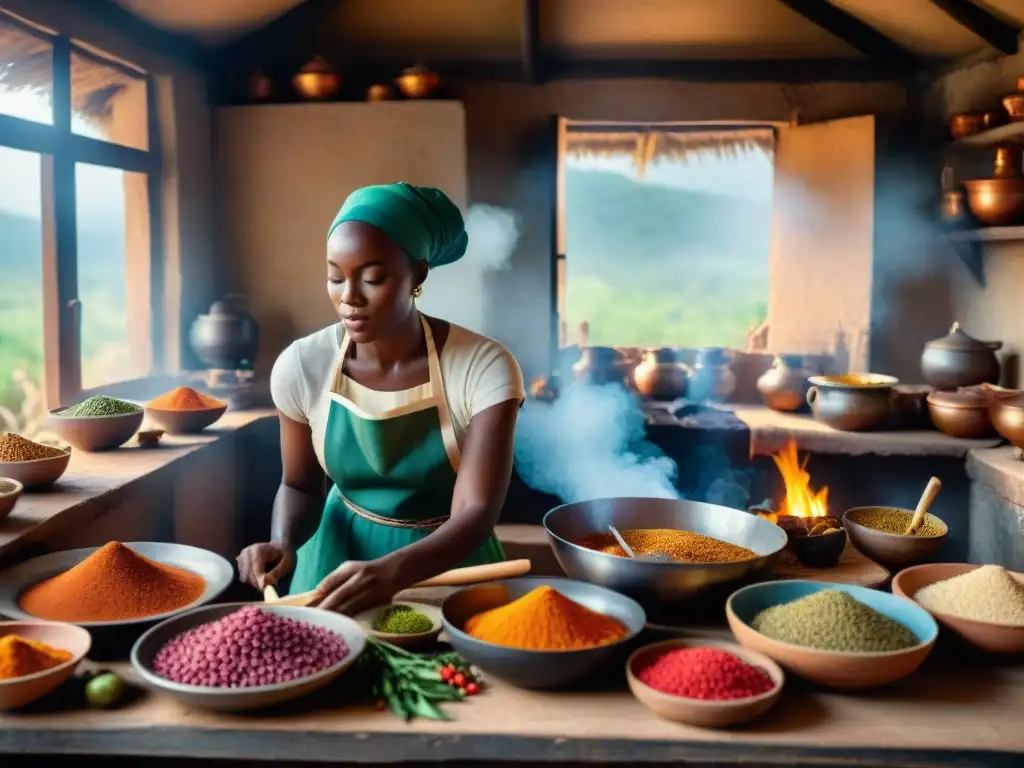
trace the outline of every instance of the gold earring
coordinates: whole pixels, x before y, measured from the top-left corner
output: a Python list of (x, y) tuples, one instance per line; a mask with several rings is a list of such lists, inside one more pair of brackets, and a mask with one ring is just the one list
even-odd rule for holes
[(412, 291), (412, 295), (417, 298), (421, 296), (423, 292), (423, 288), (422, 284), (419, 284), (414, 287)]

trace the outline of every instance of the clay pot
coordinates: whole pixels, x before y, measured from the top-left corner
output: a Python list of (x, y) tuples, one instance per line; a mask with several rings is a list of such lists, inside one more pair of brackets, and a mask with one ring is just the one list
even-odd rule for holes
[(893, 408), (892, 388), (900, 382), (894, 377), (870, 374), (847, 374), (836, 376), (816, 376), (809, 379), (811, 386), (807, 394), (807, 400), (816, 419), (836, 429), (846, 431), (857, 431), (875, 429), (884, 425), (890, 419)]
[(688, 390), (688, 399), (698, 402), (723, 402), (727, 400), (736, 387), (736, 377), (731, 369), (732, 355), (731, 351), (724, 348), (710, 347), (699, 350), (690, 378)]
[(989, 413), (989, 403), (986, 397), (976, 390), (960, 390), (956, 392), (934, 392), (927, 396), (928, 409), (932, 422), (940, 431), (951, 436), (970, 439), (983, 437), (991, 432), (992, 424)]
[(927, 396), (935, 390), (927, 385), (900, 385), (893, 388), (893, 423), (896, 428), (907, 429), (920, 429), (932, 426), (927, 404)]
[(1000, 375), (1000, 363), (995, 353), (1002, 347), (1002, 342), (981, 341), (967, 335), (958, 323), (954, 323), (948, 335), (926, 343), (921, 360), (922, 373), (927, 383), (939, 390), (955, 390), (959, 388), (997, 382)]
[(404, 69), (395, 82), (399, 89), (405, 97), (412, 99), (421, 99), (430, 97), (440, 88), (440, 76), (423, 65), (418, 65)]
[(259, 344), (259, 326), (245, 307), (245, 297), (234, 294), (226, 296), (212, 305), (208, 314), (198, 316), (191, 326), (190, 341), (193, 350), (199, 359), (210, 368), (224, 370), (250, 369), (255, 360)]
[(341, 88), (342, 82), (342, 76), (335, 69), (322, 58), (318, 56), (302, 67), (292, 79), (293, 86), (298, 93), (306, 99), (315, 100), (322, 100), (331, 98), (337, 95)]
[(810, 385), (807, 379), (813, 374), (802, 367), (802, 359), (795, 356), (776, 356), (771, 369), (757, 379), (757, 386), (766, 406), (774, 410), (788, 412), (797, 411), (805, 407), (807, 394)]
[(1017, 448), (1024, 449), (1024, 392), (1007, 393), (1006, 391), (989, 391), (987, 395), (989, 414), (992, 424), (997, 432), (1005, 439)]
[(613, 347), (603, 347), (596, 346), (582, 348), (580, 360), (572, 366), (573, 376), (578, 380), (594, 384), (620, 383), (625, 385), (626, 376), (620, 351)]
[(685, 396), (691, 369), (679, 361), (675, 352), (670, 347), (656, 350), (648, 350), (640, 363), (634, 368), (633, 377), (637, 390), (645, 396), (661, 400), (674, 400)]

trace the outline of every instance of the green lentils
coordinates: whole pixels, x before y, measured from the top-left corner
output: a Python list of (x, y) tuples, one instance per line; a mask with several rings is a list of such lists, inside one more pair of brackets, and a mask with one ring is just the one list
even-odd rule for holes
[[(904, 534), (913, 519), (913, 513), (901, 509), (885, 507), (875, 507), (859, 511), (851, 517), (854, 522), (871, 529), (893, 534)], [(930, 515), (926, 515), (917, 530), (911, 535), (921, 537), (933, 537), (942, 535), (945, 531)]]
[(383, 612), (376, 620), (373, 627), (376, 631), (393, 634), (418, 634), (430, 631), (433, 627), (433, 623), (428, 617), (411, 607), (404, 605), (395, 605)]
[(82, 402), (63, 411), (58, 415), (70, 417), (85, 418), (103, 417), (132, 414), (140, 412), (142, 408), (136, 404), (105, 396), (100, 395), (90, 397)]
[(918, 640), (908, 628), (856, 600), (846, 593), (838, 590), (823, 590), (794, 601), (765, 609), (755, 616), (751, 624), (755, 630), (774, 640), (827, 651), (852, 652), (885, 652), (901, 650), (918, 644)]

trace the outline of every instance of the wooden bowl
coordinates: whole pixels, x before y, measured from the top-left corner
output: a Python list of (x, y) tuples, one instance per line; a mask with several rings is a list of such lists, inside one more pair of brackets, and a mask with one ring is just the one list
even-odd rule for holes
[[(784, 685), (785, 676), (783, 670), (773, 661), (763, 654), (727, 641), (675, 639), (643, 646), (633, 653), (625, 664), (628, 687), (635, 697), (658, 716), (670, 721), (698, 727), (713, 728), (728, 727), (752, 720), (768, 711), (777, 701)], [(774, 687), (766, 693), (748, 698), (723, 701), (710, 701), (681, 697), (661, 692), (641, 682), (637, 675), (640, 669), (665, 652), (678, 648), (694, 648), (699, 647), (719, 648), (765, 671), (773, 681)]]
[(63, 455), (34, 460), (17, 462), (0, 462), (0, 476), (20, 482), (26, 490), (46, 488), (54, 484), (66, 471), (71, 455), (71, 449), (67, 449)]
[(145, 411), (148, 416), (169, 434), (176, 435), (197, 433), (212, 425), (221, 418), (229, 406), (225, 405), (210, 409), (178, 411), (158, 409), (147, 406)]
[(142, 409), (135, 413), (108, 416), (88, 417), (77, 417), (60, 415), (68, 408), (59, 408), (49, 411), (48, 427), (62, 439), (77, 449), (88, 452), (97, 452), (118, 448), (130, 440), (142, 424), (144, 413)]
[[(944, 531), (941, 535), (927, 537), (889, 533), (870, 528), (857, 522), (858, 513), (871, 509), (877, 509), (878, 506), (852, 508), (844, 513), (843, 522), (851, 542), (863, 555), (894, 571), (922, 563), (934, 557), (944, 544), (948, 536), (948, 528), (943, 521), (930, 513), (926, 515), (927, 520), (941, 527)], [(900, 510), (912, 515), (913, 510)]]
[(23, 491), (24, 487), (22, 483), (14, 479), (10, 478), (0, 477), (0, 521), (2, 521), (10, 514)]
[(0, 710), (13, 709), (27, 705), (54, 691), (69, 678), (91, 648), (91, 636), (88, 630), (71, 624), (37, 621), (25, 622), (0, 622), (0, 636), (14, 634), (44, 643), (52, 647), (68, 651), (73, 655), (67, 662), (31, 675), (12, 679), (0, 680)]
[[(1006, 625), (957, 617), (925, 608), (934, 616), (942, 627), (958, 636), (971, 645), (987, 653), (998, 654), (1013, 654), (1024, 653), (1024, 626)], [(892, 594), (911, 599), (921, 589), (931, 584), (967, 573), (982, 566), (976, 564), (956, 563), (933, 563), (908, 568), (895, 575), (892, 584)], [(1009, 572), (1017, 581), (1024, 585), (1024, 573)]]
[[(740, 589), (730, 596), (726, 604), (726, 611), (729, 627), (741, 645), (769, 656), (785, 668), (819, 684), (839, 689), (865, 689), (888, 684), (912, 674), (923, 662), (933, 648), (939, 629), (928, 612), (910, 600), (873, 589), (849, 585), (797, 580), (760, 582)], [(904, 650), (885, 652), (845, 652), (821, 650), (773, 640), (753, 629), (749, 624), (756, 615), (767, 608), (799, 599), (822, 590), (836, 590), (845, 592), (855, 599), (910, 629), (919, 640), (918, 644)]]
[[(354, 617), (368, 635), (376, 639), (404, 648), (422, 647), (436, 641), (442, 629), (441, 612), (440, 607), (424, 603), (407, 601), (395, 601), (386, 605), (367, 610)], [(395, 606), (408, 606), (430, 619), (432, 627), (424, 632), (412, 634), (392, 633), (382, 632), (374, 629), (374, 624), (383, 613)]]
[(968, 206), (971, 212), (980, 223), (986, 226), (1003, 226), (1013, 224), (1024, 210), (1024, 177), (996, 178), (963, 181), (967, 194)]

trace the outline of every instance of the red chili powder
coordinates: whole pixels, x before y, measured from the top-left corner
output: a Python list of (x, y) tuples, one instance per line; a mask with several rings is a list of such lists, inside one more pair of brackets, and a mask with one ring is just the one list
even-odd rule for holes
[(148, 402), (149, 407), (159, 410), (177, 411), (208, 410), (224, 407), (224, 402), (199, 392), (189, 387), (181, 386), (162, 395)]
[(664, 693), (681, 697), (705, 700), (728, 700), (754, 697), (770, 691), (775, 684), (765, 671), (748, 663), (725, 651), (710, 647), (692, 648), (679, 648), (664, 653), (638, 672), (637, 676), (640, 681), (653, 688)]
[(118, 542), (110, 542), (69, 570), (33, 586), (20, 596), (19, 606), (28, 613), (42, 619), (71, 622), (115, 621), (148, 617), (179, 609), (199, 599), (206, 587), (203, 577), (194, 573), (150, 560)]

